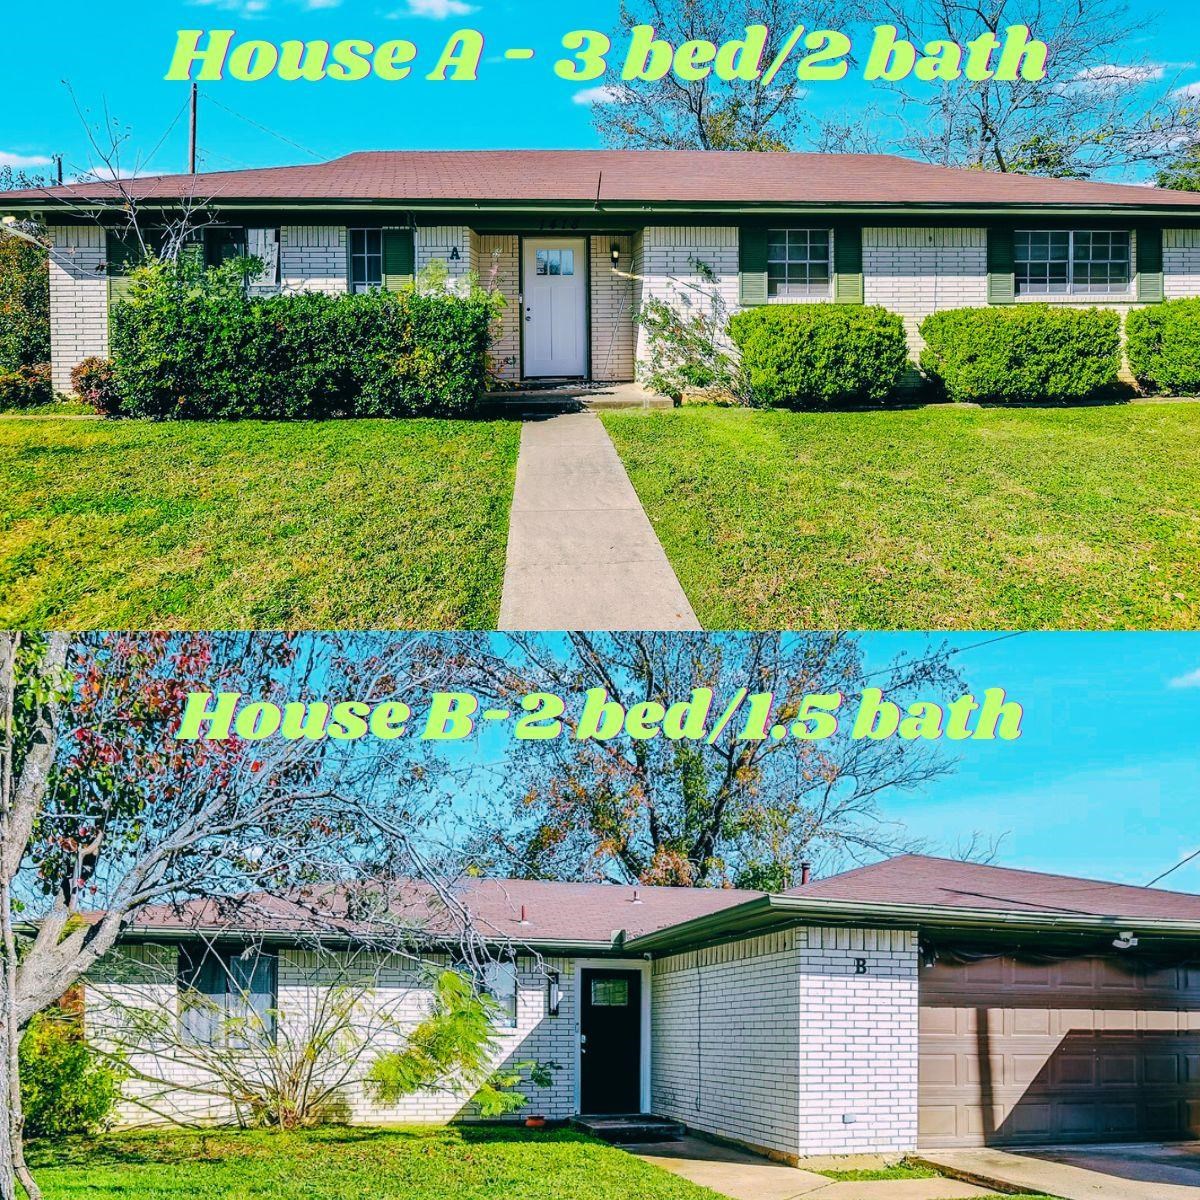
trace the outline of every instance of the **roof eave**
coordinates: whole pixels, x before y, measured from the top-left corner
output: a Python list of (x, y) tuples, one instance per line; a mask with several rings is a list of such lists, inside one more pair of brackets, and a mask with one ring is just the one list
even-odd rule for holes
[(805, 924), (854, 925), (897, 929), (1089, 934), (1133, 931), (1140, 935), (1172, 939), (1195, 939), (1200, 936), (1200, 922), (1125, 916), (1096, 916), (1045, 911), (1020, 912), (976, 908), (851, 901), (783, 896), (770, 896), (626, 941), (623, 947), (632, 954), (656, 954)]

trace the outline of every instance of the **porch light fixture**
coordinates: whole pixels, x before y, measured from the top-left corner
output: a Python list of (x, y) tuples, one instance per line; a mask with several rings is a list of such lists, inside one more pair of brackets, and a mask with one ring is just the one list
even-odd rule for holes
[(615, 266), (619, 265), (621, 253), (621, 249), (620, 244), (614, 242), (611, 246), (611, 257), (613, 265)]
[(557, 1017), (561, 1008), (562, 994), (560, 976), (558, 972), (552, 971), (547, 974), (547, 1009), (550, 1016)]

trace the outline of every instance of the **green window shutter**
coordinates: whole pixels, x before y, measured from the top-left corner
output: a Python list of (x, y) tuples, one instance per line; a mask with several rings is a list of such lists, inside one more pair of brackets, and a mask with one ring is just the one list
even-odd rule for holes
[(413, 232), (409, 230), (386, 230), (383, 235), (383, 284), (386, 291), (400, 291), (413, 286), (415, 282), (415, 245)]
[(746, 226), (740, 229), (740, 301), (743, 306), (759, 306), (768, 303), (768, 235), (766, 227)]
[(1143, 303), (1157, 303), (1165, 300), (1162, 227), (1154, 226), (1139, 228), (1136, 233), (1136, 299)]
[(136, 239), (108, 231), (106, 235), (106, 257), (108, 281), (108, 301), (110, 306), (128, 295), (131, 287), (130, 273), (140, 262), (142, 255)]
[(993, 227), (988, 230), (987, 240), (988, 302), (994, 305), (1015, 303), (1015, 281), (1013, 233), (1011, 228)]
[(862, 228), (857, 225), (840, 225), (834, 228), (834, 299), (837, 303), (864, 304), (864, 290)]

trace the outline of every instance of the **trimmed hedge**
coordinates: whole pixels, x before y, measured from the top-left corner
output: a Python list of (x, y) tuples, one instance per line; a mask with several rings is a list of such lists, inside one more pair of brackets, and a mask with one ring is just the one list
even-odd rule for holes
[(919, 329), (926, 345), (920, 357), (921, 368), (937, 383), (950, 400), (958, 402), (1022, 402), (1083, 400), (1118, 381), (1122, 358), (1120, 317), (1116, 311), (1042, 304), (1022, 304), (1004, 307), (956, 309), (939, 312), (927, 317)]
[(1200, 395), (1200, 299), (1179, 299), (1131, 312), (1126, 320), (1127, 354), (1131, 370), (1140, 387), (1149, 392), (1182, 395)]
[(903, 319), (881, 307), (818, 303), (789, 305), (767, 305), (740, 312), (730, 320), (730, 334), (741, 353), (742, 363), (755, 403), (807, 407), (883, 401), (896, 389), (907, 367), (908, 357)]
[(468, 415), (474, 411), (485, 386), (494, 300), (478, 292), (464, 298), (446, 293), (389, 292), (333, 296), (315, 293), (255, 297), (244, 294), (245, 265), (236, 262), (195, 275), (170, 264), (153, 264), (135, 272), (128, 297), (114, 306), (112, 345), (114, 380), (121, 415), (144, 417), (310, 419), (338, 416)]

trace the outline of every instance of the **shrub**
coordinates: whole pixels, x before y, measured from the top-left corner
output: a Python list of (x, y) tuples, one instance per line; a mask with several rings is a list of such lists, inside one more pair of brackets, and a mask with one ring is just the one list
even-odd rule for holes
[(689, 392), (714, 392), (736, 397), (740, 389), (739, 370), (732, 357), (721, 348), (720, 341), (726, 323), (724, 307), (715, 300), (707, 309), (694, 310), (681, 303), (656, 298), (645, 302), (636, 319), (646, 333), (647, 354), (645, 363), (639, 364), (639, 377), (650, 390), (678, 401)]
[(247, 265), (239, 261), (200, 273), (159, 262), (134, 273), (129, 297), (113, 308), (113, 350), (116, 385), (122, 413), (135, 416), (209, 418), (321, 418), (331, 416), (470, 415), (484, 389), (494, 300), (477, 290), (466, 296), (410, 292), (336, 296), (314, 293), (252, 297), (242, 287)]
[(767, 405), (824, 406), (881, 401), (894, 391), (903, 376), (908, 361), (905, 331), (900, 317), (882, 308), (821, 303), (793, 305), (769, 305), (743, 311), (733, 317), (729, 330), (742, 355), (742, 365), (755, 401)]
[[(44, 249), (19, 238), (0, 236), (0, 375), (17, 371), (21, 367), (37, 365), (50, 358), (49, 280), (48, 255)], [(37, 234), (36, 227), (25, 225), (25, 231)]]
[(920, 332), (927, 345), (920, 358), (921, 366), (951, 401), (962, 402), (1022, 402), (1082, 400), (1117, 382), (1121, 364), (1120, 318), (1116, 311), (1043, 304), (1020, 304), (1003, 307), (947, 310), (933, 314), (922, 323)]
[(1170, 394), (1200, 395), (1200, 299), (1182, 299), (1131, 312), (1126, 320), (1127, 352), (1131, 370), (1139, 385), (1146, 391)]
[(120, 1096), (120, 1078), (113, 1069), (101, 1062), (85, 1041), (79, 1021), (58, 1013), (45, 1013), (35, 1017), (23, 1036), (19, 1049), (21, 1086), (26, 1131), (30, 1137), (55, 1137), (94, 1133), (103, 1128)]
[(90, 357), (78, 365), (71, 373), (71, 382), (76, 394), (81, 400), (90, 405), (99, 413), (110, 415), (115, 413), (119, 407), (117, 395), (115, 367), (111, 359), (95, 357)]
[(0, 410), (28, 408), (52, 402), (54, 397), (50, 364), (42, 363), (30, 366), (23, 366), (13, 371), (0, 374)]

